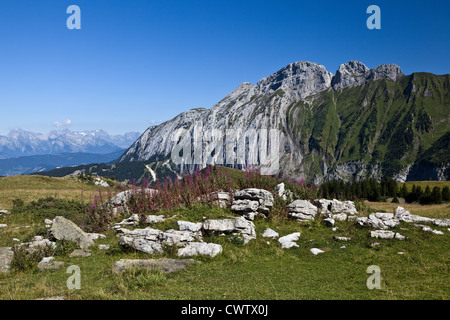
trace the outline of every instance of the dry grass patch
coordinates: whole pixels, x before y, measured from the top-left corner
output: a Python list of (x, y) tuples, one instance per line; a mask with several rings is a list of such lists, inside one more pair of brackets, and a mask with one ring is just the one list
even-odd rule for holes
[(400, 206), (408, 210), (412, 214), (433, 218), (450, 218), (450, 203), (439, 204), (431, 205), (409, 204), (399, 204), (383, 202), (373, 202), (365, 201), (364, 204), (375, 210), (388, 212), (395, 213), (396, 207)]
[[(12, 176), (0, 178), (0, 209), (11, 209), (13, 206), (13, 200), (19, 198), (26, 203), (35, 200), (51, 196), (63, 199), (82, 201), (88, 201), (93, 195), (99, 191), (100, 187), (79, 182), (79, 181), (73, 178), (58, 178), (42, 176)], [(102, 187), (101, 189), (105, 190), (107, 189)]]

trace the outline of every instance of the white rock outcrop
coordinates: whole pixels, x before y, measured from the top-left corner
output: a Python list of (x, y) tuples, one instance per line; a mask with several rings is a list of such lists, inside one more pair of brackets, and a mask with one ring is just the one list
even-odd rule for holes
[(219, 254), (223, 252), (222, 246), (218, 244), (201, 242), (191, 242), (183, 248), (178, 250), (178, 251), (177, 255), (181, 257), (190, 257), (200, 255), (212, 257), (214, 257)]
[(288, 249), (294, 247), (299, 247), (297, 243), (295, 242), (298, 241), (300, 238), (301, 234), (300, 232), (296, 232), (282, 237), (278, 239), (278, 241), (281, 245), (282, 249)]
[(296, 219), (298, 222), (302, 222), (311, 220), (315, 220), (314, 219), (318, 213), (318, 208), (315, 206), (310, 202), (306, 200), (295, 200), (287, 206), (287, 209), (289, 217)]

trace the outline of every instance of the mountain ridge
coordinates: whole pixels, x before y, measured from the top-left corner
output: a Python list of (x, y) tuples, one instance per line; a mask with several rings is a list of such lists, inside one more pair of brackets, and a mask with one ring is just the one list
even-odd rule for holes
[[(349, 179), (353, 178), (391, 176), (401, 181), (408, 179), (408, 174), (413, 168), (416, 159), (448, 130), (450, 122), (449, 109), (450, 104), (448, 75), (439, 76), (427, 73), (414, 73), (405, 77), (400, 67), (394, 64), (386, 64), (370, 69), (361, 62), (353, 61), (343, 64), (333, 77), (322, 65), (303, 61), (291, 64), (260, 80), (256, 85), (245, 82), (209, 109), (195, 109), (189, 110), (162, 124), (148, 128), (138, 140), (119, 158), (119, 162), (136, 161), (167, 161), (175, 145), (172, 136), (177, 129), (184, 128), (191, 136), (200, 123), (201, 130), (250, 129), (277, 129), (281, 131), (280, 150), (280, 170), (296, 178), (301, 178), (318, 183), (331, 178)], [(448, 170), (439, 176), (448, 180)]]
[(68, 129), (60, 130), (53, 130), (46, 134), (37, 133), (16, 128), (9, 132), (7, 136), (0, 136), (0, 159), (4, 159), (17, 157), (54, 154), (67, 153), (77, 153), (81, 152), (85, 153), (106, 154), (128, 148), (141, 134), (137, 132), (131, 132), (120, 135), (110, 135), (102, 130), (76, 131), (72, 131)]

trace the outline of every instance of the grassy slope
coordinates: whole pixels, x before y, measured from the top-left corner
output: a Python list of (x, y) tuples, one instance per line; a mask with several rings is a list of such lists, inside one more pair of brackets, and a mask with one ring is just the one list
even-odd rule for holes
[[(231, 243), (220, 237), (207, 240), (223, 245), (224, 253), (213, 259), (197, 258), (201, 263), (190, 266), (185, 270), (175, 274), (167, 275), (152, 273), (139, 278), (118, 276), (111, 273), (113, 262), (124, 258), (135, 259), (152, 258), (144, 253), (124, 252), (118, 245), (118, 240), (112, 233), (108, 233), (108, 239), (95, 242), (109, 244), (113, 247), (109, 252), (92, 249), (93, 255), (85, 260), (58, 256), (57, 260), (65, 261), (65, 267), (60, 270), (42, 272), (32, 271), (0, 277), (0, 299), (31, 299), (59, 295), (63, 295), (70, 299), (249, 299), (450, 299), (449, 271), (450, 259), (450, 245), (448, 232), (443, 236), (433, 235), (405, 225), (409, 230), (397, 230), (411, 239), (403, 242), (395, 240), (378, 240), (383, 245), (371, 249), (368, 229), (356, 227), (348, 223), (337, 223), (341, 231), (334, 233), (328, 228), (319, 223), (300, 225), (295, 222), (273, 222), (269, 225), (283, 235), (293, 232), (302, 232), (298, 248), (283, 250), (276, 241), (259, 238), (244, 246)], [(82, 290), (72, 292), (66, 288), (67, 274), (64, 269), (74, 264), (82, 269)], [(369, 265), (379, 265), (383, 278), (381, 290), (368, 290), (366, 286), (367, 275), (366, 270)], [(332, 239), (333, 235), (350, 236), (354, 239), (346, 244)], [(270, 224), (265, 221), (257, 221), (256, 226), (259, 234)], [(314, 257), (308, 250), (314, 246), (327, 252)], [(405, 256), (397, 253), (406, 252)], [(166, 254), (159, 257), (174, 255)]]
[[(355, 160), (362, 160), (369, 165), (378, 162), (383, 163), (383, 172), (389, 176), (407, 164), (413, 164), (417, 158), (431, 160), (448, 161), (448, 152), (442, 155), (442, 148), (437, 147), (431, 148), (439, 139), (449, 132), (450, 97), (449, 92), (450, 75), (440, 76), (424, 73), (415, 73), (396, 82), (387, 80), (372, 81), (364, 85), (335, 92), (330, 90), (318, 94), (310, 106), (304, 102), (299, 102), (288, 109), (289, 130), (297, 137), (306, 157), (306, 165), (310, 164), (312, 172), (320, 173), (317, 160), (325, 157), (328, 166)], [(448, 139), (437, 144), (448, 146)]]
[[(112, 231), (106, 233), (107, 239), (97, 240), (95, 244), (111, 244), (111, 251), (102, 251), (92, 247), (93, 256), (83, 259), (64, 256), (56, 258), (66, 263), (61, 270), (40, 272), (32, 270), (0, 276), (0, 299), (32, 299), (58, 295), (62, 295), (69, 299), (295, 299), (450, 299), (449, 267), (450, 263), (450, 234), (445, 228), (433, 227), (444, 232), (444, 235), (435, 235), (406, 224), (394, 230), (408, 237), (408, 241), (388, 240), (374, 240), (369, 237), (370, 229), (357, 227), (353, 222), (337, 222), (340, 231), (334, 232), (320, 221), (304, 224), (282, 220), (266, 221), (260, 220), (255, 222), (257, 234), (261, 234), (269, 226), (282, 235), (300, 231), (299, 248), (283, 250), (276, 241), (264, 239), (260, 237), (246, 245), (241, 245), (228, 241), (223, 237), (212, 237), (205, 240), (223, 245), (224, 253), (213, 259), (197, 258), (201, 263), (189, 266), (186, 270), (170, 275), (149, 273), (138, 276), (120, 276), (112, 274), (111, 269), (114, 262), (120, 259), (155, 258), (146, 254), (125, 251), (118, 244), (118, 239)], [(1, 216), (0, 223), (8, 223), (8, 228), (0, 230), (0, 247), (14, 245), (12, 238), (29, 239), (38, 231), (43, 229), (43, 219), (22, 215)], [(180, 220), (200, 221), (203, 216), (218, 218), (230, 216), (230, 211), (206, 206), (161, 213), (168, 216), (177, 215)], [(450, 218), (450, 208), (448, 204), (439, 206), (406, 206), (412, 213), (431, 217)], [(371, 265), (379, 265), (383, 277), (381, 290), (368, 290), (366, 286), (366, 268)], [(71, 265), (79, 265), (82, 273), (82, 290), (69, 291), (66, 287), (67, 277), (66, 268)], [(75, 197), (79, 192), (80, 184), (68, 181), (55, 179), (43, 179), (45, 185), (60, 183)], [(31, 182), (22, 187), (38, 198), (46, 193), (40, 190), (38, 181), (34, 186)], [(368, 203), (376, 211), (384, 210), (391, 211), (392, 204)], [(165, 230), (176, 227), (176, 219), (153, 227)], [(353, 237), (351, 242), (339, 242), (332, 239), (334, 235)], [(308, 250), (314, 247), (327, 251), (314, 257)], [(371, 248), (370, 241), (382, 242), (381, 246)], [(32, 228), (13, 228), (29, 224)], [(174, 257), (169, 251), (161, 256)], [(20, 191), (22, 195), (31, 196), (26, 192)], [(369, 211), (361, 211), (362, 216)], [(401, 256), (398, 252), (407, 253)]]
[(0, 178), (0, 209), (10, 209), (12, 206), (12, 201), (17, 198), (19, 198), (26, 202), (55, 195), (60, 198), (81, 201), (83, 193), (84, 200), (88, 200), (90, 195), (98, 191), (100, 187), (81, 183), (71, 178), (57, 178), (42, 176), (12, 176)]

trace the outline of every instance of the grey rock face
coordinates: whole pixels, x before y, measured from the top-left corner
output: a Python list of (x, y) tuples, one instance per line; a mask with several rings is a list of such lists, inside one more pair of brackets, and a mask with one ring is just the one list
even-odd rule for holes
[(295, 219), (299, 222), (309, 221), (310, 220), (314, 220), (314, 219), (318, 212), (318, 208), (306, 200), (295, 200), (287, 206), (288, 214), (291, 217)]
[(245, 216), (249, 220), (253, 220), (255, 216), (261, 216), (266, 217), (269, 213), (273, 205), (274, 200), (273, 196), (269, 191), (261, 189), (253, 188), (247, 188), (249, 189), (240, 190), (236, 191), (234, 195), (234, 200), (231, 207), (231, 210), (238, 214)]
[(0, 248), (0, 273), (9, 272), (11, 263), (14, 257), (14, 252), (8, 247), (4, 247)]
[(177, 255), (181, 257), (189, 257), (193, 256), (202, 255), (212, 257), (214, 257), (219, 254), (222, 253), (222, 246), (218, 244), (201, 242), (191, 242), (183, 248), (178, 250), (178, 251)]
[(122, 273), (126, 271), (137, 270), (160, 271), (164, 273), (171, 273), (179, 271), (183, 269), (188, 265), (197, 262), (192, 259), (171, 259), (163, 258), (161, 259), (148, 259), (142, 260), (122, 259), (114, 263), (112, 271), (117, 274)]
[[(120, 157), (119, 162), (156, 160), (169, 168), (169, 162), (176, 143), (180, 137), (177, 133), (179, 129), (184, 129), (183, 137), (189, 136), (193, 141), (196, 136), (214, 129), (225, 135), (227, 130), (235, 132), (246, 131), (250, 129), (279, 129), (279, 139), (267, 138), (268, 145), (266, 149), (278, 149), (280, 156), (279, 167), (297, 178), (306, 176), (307, 180), (313, 180), (317, 184), (324, 179), (362, 177), (368, 172), (376, 178), (383, 173), (376, 165), (365, 165), (363, 161), (359, 164), (342, 163), (333, 164), (328, 170), (326, 166), (332, 164), (325, 159), (323, 175), (309, 176), (309, 171), (303, 160), (309, 153), (299, 146), (298, 141), (291, 132), (287, 113), (290, 105), (294, 102), (304, 101), (308, 104), (314, 99), (317, 93), (332, 89), (336, 90), (382, 78), (397, 79), (403, 75), (399, 67), (394, 65), (385, 65), (369, 70), (363, 63), (352, 61), (340, 67), (335, 77), (321, 65), (305, 61), (293, 63), (262, 79), (255, 85), (248, 83), (243, 83), (219, 102), (209, 109), (195, 109), (187, 111), (157, 126), (152, 126)], [(206, 159), (211, 159), (211, 154), (207, 155), (207, 150), (211, 149), (213, 142), (204, 140), (201, 147), (202, 159), (198, 164), (202, 167), (206, 166)], [(230, 164), (224, 152), (220, 152), (214, 156), (215, 164)], [(264, 146), (260, 143), (266, 139), (258, 139), (257, 146), (253, 149), (263, 150)], [(225, 142), (221, 146), (224, 151), (227, 147)], [(255, 166), (262, 166), (259, 159)], [(193, 168), (183, 168), (189, 171)], [(220, 201), (219, 205), (226, 205)]]
[(334, 90), (344, 89), (343, 88), (356, 86), (365, 83), (370, 71), (368, 67), (362, 63), (357, 61), (351, 61), (345, 64), (341, 64), (337, 71), (335, 76), (332, 80), (332, 85)]
[(386, 79), (393, 80), (395, 81), (405, 76), (398, 65), (393, 64), (389, 64), (381, 65), (373, 69), (370, 69), (362, 63), (357, 61), (352, 61), (341, 65), (332, 81), (332, 86), (334, 90), (338, 90), (363, 84), (368, 81), (373, 80)]
[(203, 229), (206, 233), (219, 235), (223, 234), (242, 235), (245, 244), (252, 239), (256, 238), (255, 226), (254, 223), (242, 217), (239, 217), (234, 219), (212, 220), (213, 219), (207, 220), (203, 223)]
[(378, 66), (370, 71), (369, 80), (387, 79), (392, 80), (397, 80), (403, 77), (404, 77), (404, 75), (399, 66), (394, 64), (386, 64)]
[[(323, 214), (342, 214), (354, 215), (358, 213), (354, 204), (354, 202), (350, 201), (340, 201), (335, 199), (331, 200), (323, 199), (318, 199), (320, 200), (315, 200), (314, 203), (320, 208), (320, 212)], [(336, 220), (340, 219), (338, 215)]]
[(288, 99), (297, 100), (317, 93), (327, 89), (331, 86), (331, 82), (333, 74), (327, 71), (324, 66), (314, 63), (302, 61), (290, 64), (277, 72), (259, 81), (257, 86), (262, 93), (268, 95), (273, 93), (279, 89), (281, 89), (288, 95)]
[(224, 192), (221, 191), (217, 192), (213, 192), (212, 195), (212, 203), (216, 205), (221, 208), (228, 208), (230, 205), (231, 197), (229, 193), (228, 192)]
[(136, 250), (151, 254), (162, 253), (164, 245), (182, 247), (189, 243), (198, 239), (198, 234), (187, 231), (171, 230), (166, 231), (166, 232), (148, 227), (144, 229), (136, 229), (132, 231), (124, 231), (127, 229), (121, 229), (126, 233), (120, 239), (119, 245), (131, 247)]
[(74, 223), (72, 221), (68, 220), (61, 216), (58, 216), (54, 219), (52, 227), (51, 232), (54, 238), (58, 240), (65, 240), (77, 242), (81, 249), (86, 249), (94, 244), (93, 240), (89, 237), (90, 236), (86, 233)]

